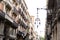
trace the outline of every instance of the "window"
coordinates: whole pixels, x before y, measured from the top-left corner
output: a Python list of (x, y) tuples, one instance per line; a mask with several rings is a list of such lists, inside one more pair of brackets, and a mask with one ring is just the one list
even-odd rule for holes
[(7, 13), (8, 12), (11, 10), (11, 7), (8, 3), (5, 8)]
[(10, 28), (9, 31), (10, 35), (16, 35), (16, 29)]
[(15, 1), (17, 0), (13, 0), (13, 3), (17, 2)]
[(3, 34), (4, 30), (4, 24), (2, 23), (0, 23), (0, 34)]
[(14, 21), (17, 16), (13, 11), (12, 15), (12, 19), (13, 17)]
[(6, 6), (6, 11), (10, 11), (11, 9), (11, 7), (8, 3)]

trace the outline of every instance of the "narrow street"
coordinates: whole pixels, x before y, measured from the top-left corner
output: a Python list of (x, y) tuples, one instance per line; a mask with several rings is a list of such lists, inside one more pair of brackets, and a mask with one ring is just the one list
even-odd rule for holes
[(60, 40), (60, 13), (59, 15), (60, 9), (60, 0), (0, 0), (0, 40)]

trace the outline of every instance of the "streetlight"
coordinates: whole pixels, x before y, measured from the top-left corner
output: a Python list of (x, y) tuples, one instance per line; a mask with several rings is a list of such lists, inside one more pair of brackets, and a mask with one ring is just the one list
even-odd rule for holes
[[(38, 28), (40, 23), (40, 19), (38, 15), (38, 13), (39, 15), (38, 10), (45, 10), (50, 11), (46, 8), (37, 8), (37, 18), (35, 20), (35, 24), (37, 24), (37, 28)], [(43, 40), (41, 38), (40, 36), (40, 40)], [(40, 33), (42, 32), (41, 30)]]
[(35, 19), (35, 23), (37, 26), (38, 29), (40, 23), (40, 19), (38, 13), (39, 15), (38, 10), (43, 10), (41, 9), (45, 10), (49, 10), (46, 8), (37, 8), (37, 18)]
[(38, 12), (39, 8), (37, 8), (37, 18), (35, 20), (35, 24), (37, 24), (37, 29), (40, 23), (40, 19), (38, 15), (39, 13)]

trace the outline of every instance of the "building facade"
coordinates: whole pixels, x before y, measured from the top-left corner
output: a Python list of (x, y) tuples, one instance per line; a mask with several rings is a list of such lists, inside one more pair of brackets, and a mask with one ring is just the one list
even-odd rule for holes
[(34, 40), (35, 36), (34, 25), (34, 16), (30, 16), (30, 23), (29, 34), (30, 32), (29, 36), (29, 40)]
[(48, 3), (47, 8), (48, 8), (47, 12), (47, 16), (46, 27), (46, 34), (45, 32), (46, 36), (45, 34), (45, 40), (60, 40), (60, 0), (48, 0), (48, 1), (47, 5)]
[(29, 23), (30, 19), (28, 18), (30, 18), (28, 14), (29, 14), (27, 10), (28, 9), (26, 4), (24, 0), (0, 0), (0, 40), (26, 40), (26, 39), (29, 35), (29, 30), (28, 32), (29, 28)]

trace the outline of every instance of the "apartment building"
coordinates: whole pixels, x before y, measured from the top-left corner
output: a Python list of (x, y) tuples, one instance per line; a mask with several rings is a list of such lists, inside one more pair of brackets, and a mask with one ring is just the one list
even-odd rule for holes
[[(0, 3), (0, 17), (1, 15), (0, 19), (1, 17), (0, 22), (0, 33), (1, 33), (0, 37), (1, 35), (0, 40), (16, 40), (16, 30), (18, 27), (18, 20), (20, 19), (17, 19), (18, 17), (16, 13), (15, 14), (14, 10), (10, 5), (8, 1), (9, 0), (1, 0)], [(12, 10), (13, 10), (13, 11), (12, 12)], [(1, 19), (2, 19), (2, 20), (1, 21)]]
[(48, 4), (47, 8), (48, 8), (47, 12), (47, 16), (46, 27), (46, 32), (45, 39), (48, 40), (60, 40), (60, 0), (48, 0)]
[(35, 30), (33, 33), (33, 40), (37, 40), (37, 36), (38, 38), (37, 33)]
[(30, 16), (30, 22), (29, 33), (29, 40), (34, 40), (34, 36), (35, 38), (34, 33), (34, 16)]
[(29, 17), (27, 9), (28, 9), (26, 4), (24, 0), (0, 0), (0, 40), (26, 40), (24, 39), (28, 37), (26, 36), (30, 33), (28, 33), (29, 25), (28, 26), (30, 19), (29, 21)]

